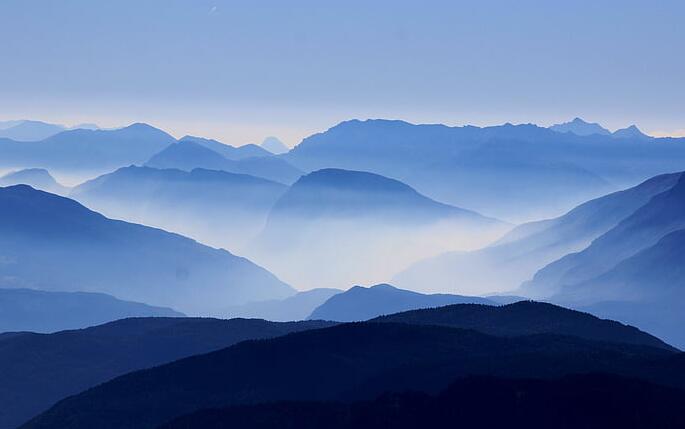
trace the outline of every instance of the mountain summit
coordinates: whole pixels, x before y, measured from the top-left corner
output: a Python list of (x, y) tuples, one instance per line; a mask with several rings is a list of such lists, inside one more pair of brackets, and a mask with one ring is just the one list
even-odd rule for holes
[(578, 117), (575, 117), (572, 121), (564, 123), (552, 125), (549, 129), (557, 132), (564, 133), (570, 132), (579, 136), (586, 136), (595, 134), (604, 135), (610, 135), (611, 132), (597, 123), (589, 123)]

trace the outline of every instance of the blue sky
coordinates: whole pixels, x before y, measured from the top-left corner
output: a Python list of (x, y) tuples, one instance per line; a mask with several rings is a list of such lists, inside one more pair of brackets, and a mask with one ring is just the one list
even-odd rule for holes
[(685, 134), (685, 2), (679, 1), (365, 1), (292, 1), (124, 0), (113, 2), (71, 1), (0, 0), (0, 119), (34, 118), (65, 123), (95, 122), (109, 127), (142, 120), (180, 135), (188, 133), (215, 137), (234, 144), (253, 142), (273, 133), (293, 145), (305, 136), (349, 118), (386, 117), (412, 121), (486, 125), (507, 122), (532, 122), (545, 125), (578, 116), (615, 128), (634, 123), (649, 132)]

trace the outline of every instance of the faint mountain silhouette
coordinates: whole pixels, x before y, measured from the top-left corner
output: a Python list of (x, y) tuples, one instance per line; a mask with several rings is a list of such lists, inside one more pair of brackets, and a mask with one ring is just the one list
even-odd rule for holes
[(342, 290), (330, 288), (317, 288), (311, 290), (299, 292), (293, 296), (278, 300), (271, 300), (251, 302), (243, 305), (234, 307), (227, 310), (227, 315), (231, 317), (240, 317), (257, 318), (274, 321), (294, 321), (307, 319), (314, 310), (333, 296), (343, 292)]
[(0, 270), (4, 285), (58, 291), (83, 291), (107, 293), (126, 300), (171, 307), (189, 314), (220, 314), (227, 307), (253, 300), (290, 296), (294, 291), (266, 270), (245, 259), (225, 251), (207, 247), (187, 238), (156, 229), (109, 219), (89, 210), (72, 200), (35, 190), (25, 185), (0, 188)]
[(254, 144), (249, 144), (238, 147), (236, 147), (214, 140), (191, 136), (185, 136), (179, 141), (189, 141), (199, 144), (220, 154), (224, 157), (231, 160), (238, 160), (252, 157), (271, 156), (272, 153)]
[(451, 252), (418, 262), (393, 278), (393, 282), (400, 287), (414, 289), (429, 282), (438, 290), (465, 293), (483, 293), (487, 291), (510, 291), (518, 288), (522, 282), (530, 279), (536, 271), (567, 254), (583, 250), (595, 239), (605, 233), (646, 203), (653, 197), (673, 187), (678, 181), (681, 174), (675, 173), (652, 178), (635, 187), (614, 193), (586, 202), (557, 218), (523, 224), (515, 228), (501, 239), (485, 248), (470, 252)]
[(238, 174), (246, 174), (271, 180), (286, 184), (290, 184), (299, 178), (302, 173), (284, 160), (271, 156), (263, 156), (244, 158), (237, 160), (228, 159), (219, 153), (205, 146), (189, 140), (182, 140), (177, 143), (156, 154), (144, 164), (149, 167), (167, 169), (171, 168), (189, 171), (198, 168), (227, 171)]
[(275, 137), (271, 136), (264, 139), (260, 146), (266, 150), (274, 154), (282, 154), (287, 152), (291, 149), (282, 142), (282, 141)]
[(378, 316), (421, 308), (438, 307), (451, 304), (461, 304), (470, 303), (490, 305), (494, 305), (494, 302), (484, 298), (444, 294), (434, 294), (428, 295), (396, 288), (387, 284), (380, 284), (368, 288), (356, 286), (342, 293), (336, 294), (314, 309), (309, 318), (315, 320), (330, 320), (343, 322), (360, 321), (368, 320)]
[(128, 317), (178, 317), (184, 315), (169, 308), (154, 307), (139, 303), (119, 300), (109, 295), (97, 293), (73, 292), (50, 292), (28, 289), (0, 289), (0, 332), (15, 331), (52, 332), (68, 329), (78, 329)]
[(69, 188), (62, 185), (53, 178), (47, 170), (36, 168), (26, 169), (13, 172), (0, 177), (0, 186), (9, 186), (21, 184), (25, 184), (37, 189), (60, 195), (65, 195), (69, 192)]
[(508, 229), (508, 225), (474, 212), (440, 203), (423, 196), (405, 184), (376, 174), (336, 169), (325, 169), (303, 176), (281, 197), (271, 210), (264, 230), (247, 253), (288, 281), (301, 287), (316, 287), (327, 286), (344, 288), (351, 284), (382, 282), (404, 267), (420, 258), (460, 246), (482, 245), (495, 238)]
[(276, 201), (287, 189), (285, 185), (252, 176), (213, 170), (195, 169), (189, 172), (171, 169), (162, 170), (148, 167), (131, 166), (120, 169), (87, 182), (73, 189), (71, 196), (87, 206), (110, 217), (162, 228), (194, 238), (204, 243), (233, 250), (240, 249), (262, 229), (268, 212)]
[(562, 133), (570, 132), (580, 136), (586, 136), (595, 134), (602, 135), (610, 135), (611, 132), (597, 123), (589, 123), (578, 117), (569, 122), (553, 125), (548, 128), (551, 130)]

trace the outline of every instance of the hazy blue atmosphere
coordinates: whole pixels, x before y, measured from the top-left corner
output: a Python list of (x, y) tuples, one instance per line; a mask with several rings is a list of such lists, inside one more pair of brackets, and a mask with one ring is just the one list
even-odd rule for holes
[(563, 2), (531, 1), (354, 1), (333, 2), (125, 0), (119, 2), (4, 0), (0, 4), (0, 120), (29, 118), (72, 125), (87, 121), (110, 127), (142, 121), (165, 129), (178, 138), (186, 134), (208, 136), (235, 145), (259, 142), (268, 135), (277, 135), (292, 147), (304, 137), (348, 118), (395, 118), (418, 122), (489, 125), (507, 122), (547, 125), (578, 116), (600, 122), (612, 130), (635, 123), (648, 133), (685, 135), (685, 99), (683, 41), (685, 37), (685, 4), (680, 1), (583, 1)]
[(380, 1), (368, 2), (153, 0), (102, 2), (79, 0), (0, 0), (0, 429), (392, 429), (493, 428), (518, 429), (685, 429), (685, 3), (674, 1)]

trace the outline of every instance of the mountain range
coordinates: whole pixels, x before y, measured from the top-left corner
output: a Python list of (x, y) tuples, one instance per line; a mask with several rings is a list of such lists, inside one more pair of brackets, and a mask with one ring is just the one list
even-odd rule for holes
[(372, 173), (334, 169), (324, 169), (303, 176), (284, 193), (269, 212), (265, 228), (257, 237), (247, 252), (251, 258), (263, 264), (286, 281), (304, 288), (328, 287), (345, 288), (352, 284), (382, 282), (403, 267), (420, 258), (458, 246), (467, 247), (493, 239), (509, 228), (507, 224), (471, 211), (443, 204), (427, 198), (403, 183)]
[(146, 124), (137, 123), (124, 128), (112, 130), (101, 130), (79, 129), (64, 131), (39, 141), (23, 142), (0, 138), (0, 166), (12, 168), (42, 168), (63, 171), (102, 172), (130, 164), (140, 164), (146, 161), (152, 156), (176, 141), (172, 136)]
[(0, 335), (0, 363), (2, 378), (0, 397), (3, 406), (0, 412), (0, 429), (13, 429), (34, 415), (48, 408), (61, 399), (88, 389), (125, 373), (162, 364), (193, 355), (220, 349), (245, 340), (274, 337), (302, 330), (331, 326), (331, 323), (318, 322), (278, 323), (244, 319), (222, 320), (206, 318), (179, 318), (155, 317), (151, 318), (130, 318), (86, 329), (64, 331), (50, 334), (21, 333)]
[[(487, 375), (503, 377), (552, 379), (574, 373), (601, 372), (641, 378), (647, 381), (678, 387), (685, 385), (685, 379), (675, 371), (685, 364), (681, 354), (662, 344), (655, 346), (588, 340), (581, 337), (556, 334), (557, 326), (551, 325), (545, 334), (526, 334), (525, 321), (519, 336), (493, 336), (472, 330), (422, 324), (363, 322), (305, 331), (267, 340), (245, 342), (217, 351), (180, 360), (161, 366), (128, 374), (61, 401), (52, 408), (28, 422), (23, 428), (55, 428), (67, 424), (72, 428), (154, 428), (171, 419), (206, 408), (283, 401), (324, 401), (373, 399), (383, 392), (421, 391), (431, 393), (445, 388), (454, 380), (464, 376)], [(576, 333), (592, 336), (597, 327), (607, 328), (611, 336), (626, 329), (619, 324), (600, 321), (582, 313), (569, 312), (569, 321), (575, 318), (582, 326)], [(536, 333), (540, 330), (532, 302), (528, 307), (516, 306), (512, 312), (519, 314)], [(641, 333), (643, 339), (655, 345), (654, 338)], [(494, 319), (485, 318), (482, 325), (488, 326)], [(498, 307), (476, 306), (488, 310)], [(585, 324), (588, 317), (594, 322)]]
[[(673, 187), (681, 177), (680, 173), (657, 176), (629, 189), (617, 192), (586, 202), (557, 218), (527, 223), (518, 226), (497, 241), (481, 249), (469, 252), (451, 252), (417, 262), (393, 278), (393, 283), (405, 288), (420, 290), (428, 284), (438, 291), (458, 291), (464, 293), (503, 292), (517, 289), (523, 282), (532, 278), (535, 273), (546, 265), (568, 254), (583, 250), (595, 239), (607, 232), (646, 203), (653, 197)], [(528, 296), (540, 296), (527, 289)]]
[(24, 287), (54, 291), (82, 291), (107, 293), (122, 299), (175, 308), (189, 314), (220, 314), (227, 307), (254, 300), (289, 296), (295, 291), (264, 269), (243, 258), (235, 256), (227, 251), (207, 247), (187, 238), (161, 230), (109, 219), (84, 207), (72, 200), (36, 190), (24, 185), (0, 188), (0, 266), (0, 278), (3, 286)]
[(286, 184), (291, 184), (301, 176), (302, 172), (284, 160), (271, 155), (265, 156), (255, 156), (243, 158), (229, 159), (214, 149), (207, 146), (207, 141), (201, 144), (194, 140), (186, 138), (165, 148), (145, 162), (145, 166), (164, 169), (177, 169), (189, 171), (199, 168), (214, 170), (220, 170), (240, 174), (246, 174)]
[(268, 212), (281, 195), (286, 192), (287, 187), (279, 183), (252, 176), (213, 170), (195, 169), (189, 172), (180, 170), (129, 166), (86, 182), (74, 188), (70, 196), (89, 207), (110, 217), (162, 228), (188, 236), (210, 245), (234, 250), (240, 249), (259, 233), (264, 226)]
[(429, 197), (507, 220), (518, 221), (557, 216), (583, 202), (615, 190), (631, 186), (656, 175), (685, 169), (685, 145), (677, 144), (681, 139), (644, 139), (631, 137), (618, 141), (612, 136), (596, 134), (585, 136), (558, 132), (533, 125), (506, 125), (480, 128), (471, 126), (451, 127), (440, 125), (415, 125), (400, 121), (376, 120), (359, 121), (355, 120), (341, 123), (324, 132), (310, 136), (283, 157), (301, 170), (308, 171), (329, 168), (369, 171), (403, 181)]

